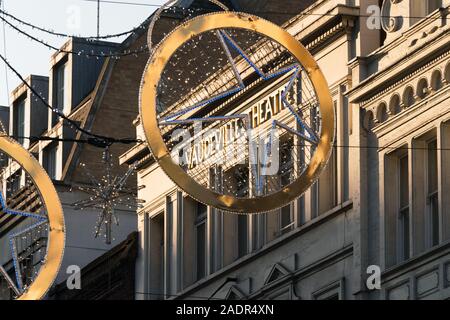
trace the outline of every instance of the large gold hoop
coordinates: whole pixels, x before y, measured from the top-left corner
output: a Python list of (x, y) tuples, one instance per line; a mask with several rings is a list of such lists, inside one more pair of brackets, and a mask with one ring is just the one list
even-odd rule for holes
[[(140, 96), (140, 109), (144, 130), (149, 147), (154, 157), (166, 174), (182, 189), (195, 199), (203, 203), (222, 210), (238, 213), (256, 213), (267, 212), (284, 206), (302, 195), (316, 180), (326, 165), (332, 150), (332, 145), (334, 140), (335, 120), (333, 105), (327, 82), (313, 57), (297, 40), (286, 31), (278, 26), (261, 18), (246, 14), (231, 12), (219, 12), (196, 17), (179, 26), (161, 42), (147, 64), (142, 81)], [(166, 64), (179, 46), (195, 36), (207, 31), (225, 28), (239, 28), (253, 31), (274, 40), (286, 48), (301, 64), (307, 73), (313, 85), (317, 95), (322, 122), (321, 131), (318, 144), (307, 168), (294, 182), (276, 192), (266, 196), (245, 199), (218, 193), (206, 188), (198, 183), (183, 170), (179, 165), (174, 162), (161, 134), (158, 124), (156, 104), (158, 84)]]
[(0, 151), (6, 154), (16, 161), (29, 175), (36, 186), (46, 210), (48, 219), (48, 239), (46, 257), (36, 277), (32, 283), (18, 298), (18, 300), (38, 300), (43, 298), (50, 288), (57, 276), (63, 257), (65, 242), (64, 218), (61, 204), (55, 188), (51, 180), (39, 163), (30, 153), (14, 140), (5, 135), (0, 135)]

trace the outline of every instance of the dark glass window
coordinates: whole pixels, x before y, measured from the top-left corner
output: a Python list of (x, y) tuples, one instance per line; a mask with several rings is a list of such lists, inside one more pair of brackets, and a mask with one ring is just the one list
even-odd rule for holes
[(438, 141), (434, 140), (428, 143), (427, 168), (427, 174), (428, 197), (427, 201), (429, 210), (429, 216), (430, 234), (431, 242), (432, 246), (439, 244), (439, 216), (438, 193), (438, 181), (437, 158), (437, 142)]
[(16, 104), (13, 111), (14, 113), (14, 136), (17, 141), (21, 144), (25, 143), (24, 142), (25, 130), (25, 106), (26, 100), (25, 98), (21, 98)]
[[(54, 100), (53, 107), (59, 110), (59, 111), (63, 111), (66, 103), (68, 102), (66, 97), (67, 93), (66, 82), (66, 65), (64, 61), (58, 65), (54, 71), (54, 86), (53, 84), (54, 92), (53, 96)], [(52, 127), (57, 123), (58, 117), (55, 113), (53, 113), (52, 120)]]
[(203, 279), (206, 275), (206, 228), (207, 210), (207, 206), (201, 203), (197, 203), (197, 208), (196, 231), (196, 270), (197, 280)]
[(399, 159), (399, 201), (400, 205), (399, 212), (399, 249), (400, 257), (399, 257), (401, 261), (409, 259), (409, 253), (410, 249), (409, 242), (409, 236), (410, 230), (409, 225), (410, 221), (409, 212), (409, 181), (408, 162), (408, 158), (409, 157), (405, 156)]
[(56, 179), (57, 161), (57, 153), (58, 145), (56, 144), (52, 144), (48, 146), (48, 147), (44, 149), (43, 160), (43, 164), (50, 178), (55, 179)]

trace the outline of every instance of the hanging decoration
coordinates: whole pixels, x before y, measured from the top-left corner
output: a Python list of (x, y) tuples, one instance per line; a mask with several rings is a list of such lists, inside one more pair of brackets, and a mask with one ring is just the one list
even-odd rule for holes
[(194, 199), (222, 210), (241, 214), (267, 212), (283, 207), (299, 197), (316, 181), (324, 169), (331, 154), (335, 128), (335, 116), (331, 97), (326, 80), (314, 59), (306, 49), (285, 30), (261, 18), (248, 14), (224, 11), (201, 15), (185, 21), (164, 38), (155, 48), (151, 46), (151, 22), (148, 41), (151, 55), (143, 75), (140, 96), (140, 111), (147, 142), (155, 159), (170, 178)]
[(121, 208), (136, 209), (142, 207), (143, 200), (137, 199), (137, 193), (140, 188), (132, 187), (127, 186), (127, 182), (130, 177), (135, 174), (137, 164), (132, 164), (123, 175), (113, 175), (112, 170), (114, 166), (109, 148), (105, 148), (103, 155), (103, 164), (106, 171), (99, 180), (89, 171), (84, 163), (80, 164), (92, 185), (84, 186), (76, 186), (76, 189), (90, 196), (74, 203), (71, 205), (77, 210), (84, 210), (88, 208), (96, 209), (100, 211), (95, 229), (95, 239), (103, 235), (106, 244), (111, 244), (113, 240), (112, 230), (113, 224), (119, 226), (119, 219), (115, 211)]
[(39, 163), (29, 152), (3, 132), (0, 136), (0, 246), (1, 250), (0, 257), (0, 300), (13, 298), (23, 300), (35, 300), (43, 298), (55, 280), (62, 260), (65, 243), (64, 218), (61, 205), (56, 191), (51, 180)]

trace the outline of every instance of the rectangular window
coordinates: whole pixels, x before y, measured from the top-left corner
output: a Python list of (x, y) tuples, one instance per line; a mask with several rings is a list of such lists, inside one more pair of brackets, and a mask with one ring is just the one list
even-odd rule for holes
[[(294, 158), (293, 154), (294, 148), (294, 143), (292, 138), (288, 139), (281, 137), (280, 142), (280, 181), (281, 187), (288, 186), (291, 182), (294, 172)], [(279, 234), (281, 235), (293, 230), (295, 223), (293, 208), (293, 204), (292, 203), (280, 209), (279, 216)]]
[(344, 298), (344, 279), (337, 281), (328, 285), (321, 289), (312, 293), (312, 296), (313, 300), (343, 300)]
[(24, 142), (25, 130), (25, 111), (26, 97), (24, 97), (19, 100), (16, 103), (13, 110), (14, 114), (14, 129), (13, 131), (15, 139), (21, 144), (25, 143)]
[(438, 180), (437, 157), (437, 140), (434, 140), (428, 143), (427, 154), (427, 199), (429, 228), (430, 242), (433, 247), (439, 243), (439, 216), (438, 193)]
[(164, 211), (155, 216), (157, 217), (147, 219), (148, 223), (146, 236), (148, 238), (146, 242), (149, 265), (147, 276), (148, 281), (147, 283), (149, 294), (146, 299), (157, 300), (164, 300), (164, 285), (165, 273), (164, 268), (165, 256), (165, 246), (164, 239), (165, 235), (164, 228)]
[(399, 191), (398, 189), (399, 197), (399, 222), (398, 235), (399, 261), (403, 261), (409, 259), (410, 245), (410, 230), (409, 226), (410, 222), (409, 203), (409, 185), (408, 156), (404, 156), (399, 159)]
[(12, 197), (20, 190), (21, 184), (21, 179), (22, 173), (21, 169), (10, 176), (7, 180), (7, 192), (6, 196), (8, 197)]
[[(53, 107), (60, 111), (64, 111), (64, 109), (67, 105), (68, 101), (67, 96), (67, 91), (68, 89), (66, 85), (67, 79), (66, 70), (66, 66), (65, 61), (57, 66), (54, 71), (54, 83), (53, 87), (54, 91), (53, 98), (54, 100)], [(52, 127), (57, 123), (58, 117), (57, 115), (53, 113), (52, 118)]]
[(414, 25), (415, 24), (424, 18), (429, 14), (437, 9), (442, 6), (441, 0), (410, 0), (410, 26)]
[(246, 215), (238, 215), (237, 219), (238, 227), (238, 258), (240, 258), (244, 256), (248, 253), (248, 237), (247, 239), (248, 231), (248, 216)]
[(203, 204), (197, 202), (197, 209), (196, 226), (195, 224), (196, 232), (196, 272), (197, 280), (203, 279), (206, 275), (206, 246), (207, 234), (206, 235), (207, 228), (206, 224), (207, 216), (207, 207)]
[(51, 179), (56, 179), (57, 177), (57, 155), (58, 145), (55, 143), (50, 145), (44, 149), (43, 158), (43, 164), (48, 174)]

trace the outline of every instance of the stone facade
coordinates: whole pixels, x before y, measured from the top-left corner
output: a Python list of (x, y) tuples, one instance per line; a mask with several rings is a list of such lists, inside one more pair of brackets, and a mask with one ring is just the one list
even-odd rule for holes
[[(282, 25), (311, 51), (324, 73), (332, 94), (337, 116), (336, 147), (327, 169), (317, 183), (300, 199), (292, 204), (292, 227), (283, 233), (276, 214), (248, 216), (243, 230), (238, 217), (208, 209), (204, 221), (194, 219), (199, 206), (176, 187), (152, 159), (145, 145), (134, 146), (121, 157), (122, 163), (140, 162), (138, 184), (145, 186), (138, 197), (146, 200), (146, 206), (139, 213), (140, 249), (136, 267), (136, 299), (396, 299), (446, 299), (450, 297), (450, 204), (445, 195), (449, 193), (450, 161), (446, 151), (450, 145), (450, 110), (446, 104), (450, 74), (448, 13), (450, 2), (445, 0), (422, 5), (416, 0), (389, 1), (384, 7), (388, 15), (400, 17), (392, 29), (384, 22), (384, 29), (369, 27), (367, 15), (380, 1), (318, 0)], [(381, 271), (381, 289), (369, 288), (366, 282), (372, 272)], [(205, 242), (199, 244), (199, 227), (205, 223)], [(137, 117), (137, 135), (143, 138), (142, 125)], [(198, 263), (204, 259), (206, 269), (199, 272)], [(238, 249), (243, 242), (246, 248), (244, 254)]]

